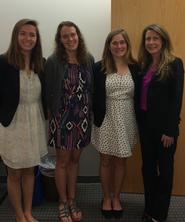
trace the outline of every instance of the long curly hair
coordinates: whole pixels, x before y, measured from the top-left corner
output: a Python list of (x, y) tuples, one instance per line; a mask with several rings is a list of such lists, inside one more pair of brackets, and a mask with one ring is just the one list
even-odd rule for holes
[(73, 27), (76, 29), (76, 32), (78, 36), (79, 41), (77, 51), (77, 61), (81, 64), (87, 64), (87, 57), (88, 53), (87, 51), (85, 42), (82, 34), (80, 30), (76, 24), (70, 21), (62, 21), (58, 26), (57, 31), (55, 37), (55, 52), (57, 56), (60, 60), (64, 62), (68, 62), (68, 56), (64, 46), (62, 42), (61, 41), (61, 30), (64, 26)]

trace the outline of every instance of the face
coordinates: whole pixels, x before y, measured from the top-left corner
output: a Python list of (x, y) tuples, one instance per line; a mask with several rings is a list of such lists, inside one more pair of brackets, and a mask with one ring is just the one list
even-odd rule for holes
[(78, 36), (76, 30), (76, 28), (72, 26), (68, 27), (70, 26), (63, 26), (60, 33), (61, 37), (61, 42), (63, 43), (64, 47), (67, 52), (72, 52), (77, 50), (79, 41)]
[(35, 27), (32, 25), (23, 25), (20, 29), (18, 35), (18, 43), (23, 53), (31, 53), (32, 49), (35, 47), (37, 39), (36, 27)]
[(145, 47), (148, 52), (153, 56), (155, 55), (159, 55), (161, 51), (162, 45), (162, 40), (159, 34), (152, 30), (148, 30), (146, 33), (145, 38)]
[(110, 43), (110, 50), (113, 56), (113, 57), (117, 58), (124, 57), (127, 51), (127, 44), (123, 36), (121, 35), (123, 34), (119, 34), (115, 35), (112, 39)]

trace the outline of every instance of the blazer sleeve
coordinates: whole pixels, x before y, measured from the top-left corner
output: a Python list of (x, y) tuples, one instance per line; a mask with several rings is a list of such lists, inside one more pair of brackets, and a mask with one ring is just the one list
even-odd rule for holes
[(6, 69), (8, 64), (7, 61), (6, 57), (2, 54), (0, 56), (0, 123), (2, 123), (3, 115), (3, 109), (4, 105), (7, 101), (5, 100), (7, 99), (5, 95), (4, 97), (4, 89), (8, 87), (6, 83), (5, 85), (5, 77), (7, 76), (6, 73), (7, 73)]
[(140, 94), (140, 86), (139, 88), (140, 82), (141, 70), (140, 66), (136, 63), (134, 64), (129, 64), (129, 68), (132, 76), (132, 78), (134, 82), (134, 89), (135, 87), (134, 94), (134, 107), (137, 121), (138, 119), (139, 114), (139, 110)]
[(95, 63), (93, 68), (94, 74), (94, 84), (93, 101), (93, 112), (94, 122), (95, 126), (100, 127), (102, 123), (105, 116), (106, 108), (106, 97), (105, 84), (106, 74), (104, 74), (101, 70), (101, 61), (100, 61), (96, 63)]
[(180, 120), (180, 115), (182, 104), (183, 91), (184, 75), (184, 69), (182, 61), (180, 58), (177, 58), (172, 62), (171, 67), (172, 71), (172, 75), (170, 91), (170, 104), (169, 111), (167, 115), (168, 120), (167, 127), (164, 134), (168, 135), (169, 136), (174, 136), (178, 135), (178, 127)]
[(45, 92), (47, 108), (50, 112), (52, 110), (50, 110), (52, 106), (53, 88), (53, 80), (55, 72), (55, 67), (52, 57), (49, 57), (46, 61), (44, 67), (44, 72), (45, 88)]
[(2, 60), (0, 57), (0, 123), (1, 121), (2, 106), (2, 102), (3, 98), (2, 99), (3, 93), (2, 94), (3, 85), (3, 71), (2, 64)]
[(94, 67), (95, 61), (93, 56), (89, 53), (88, 56), (88, 62), (87, 66), (89, 70), (91, 79), (90, 82), (91, 80), (90, 89), (90, 93), (93, 98), (94, 88)]
[[(43, 69), (39, 74), (39, 76), (41, 84), (42, 89), (41, 87), (41, 93), (42, 105), (45, 118), (46, 120), (48, 117), (47, 109), (46, 94), (46, 85), (45, 72), (44, 74)], [(43, 65), (45, 64), (46, 60), (47, 59), (43, 58)]]

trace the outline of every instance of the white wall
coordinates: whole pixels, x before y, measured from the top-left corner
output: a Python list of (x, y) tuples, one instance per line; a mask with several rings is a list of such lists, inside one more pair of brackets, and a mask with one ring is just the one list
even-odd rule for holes
[[(52, 52), (54, 47), (54, 38), (57, 27), (60, 22), (66, 20), (70, 20), (76, 23), (82, 31), (89, 50), (98, 61), (101, 57), (105, 39), (111, 28), (111, 0), (28, 0), (0, 0), (0, 54), (4, 53), (8, 48), (13, 27), (17, 21), (23, 18), (29, 18), (37, 20), (39, 23), (39, 27), (42, 39), (43, 53), (45, 57), (49, 56)], [(99, 160), (98, 155), (94, 148), (87, 146), (82, 154), (80, 165), (80, 176), (98, 176), (98, 170)]]
[(54, 45), (54, 37), (58, 24), (62, 21), (66, 20), (70, 20), (74, 22), (78, 25), (82, 32), (86, 41), (89, 51), (95, 56), (96, 60), (101, 58), (102, 50), (103, 46), (106, 36), (110, 30), (111, 26), (111, 0), (28, 0), (0, 0), (0, 54), (7, 50), (10, 40), (11, 32), (14, 25), (19, 19), (26, 18), (30, 18), (38, 20), (42, 39), (43, 51), (44, 56), (47, 57), (52, 52)]

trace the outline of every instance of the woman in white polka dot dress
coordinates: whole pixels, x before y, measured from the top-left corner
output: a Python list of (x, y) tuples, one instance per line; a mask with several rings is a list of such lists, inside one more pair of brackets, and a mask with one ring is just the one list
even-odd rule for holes
[[(132, 155), (132, 149), (136, 143), (137, 131), (134, 108), (135, 81), (139, 68), (132, 56), (130, 42), (127, 33), (122, 29), (110, 32), (105, 43), (102, 61), (96, 63), (94, 69), (94, 100), (93, 104), (94, 118), (94, 125), (92, 137), (92, 143), (100, 153), (100, 174), (103, 192), (102, 211), (103, 215), (108, 218), (113, 216), (117, 218), (122, 216), (122, 207), (120, 201), (120, 195), (125, 173), (126, 163), (126, 159)], [(114, 174), (112, 174), (112, 169), (111, 164), (113, 160), (114, 166)], [(110, 185), (114, 184), (113, 192), (112, 194)]]

